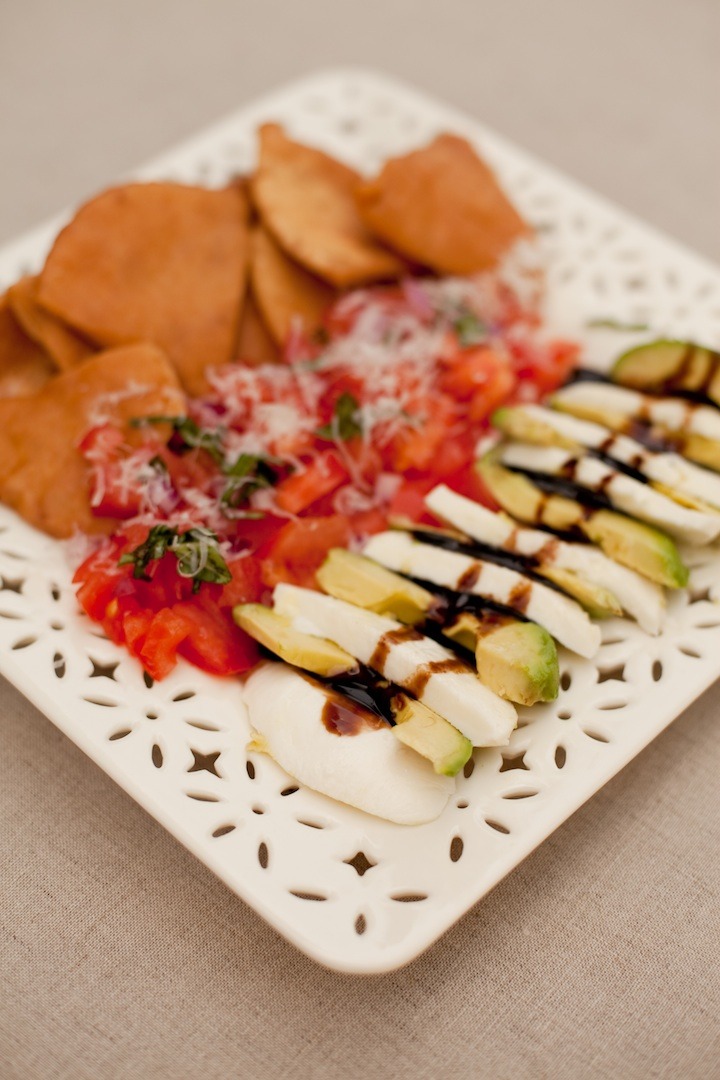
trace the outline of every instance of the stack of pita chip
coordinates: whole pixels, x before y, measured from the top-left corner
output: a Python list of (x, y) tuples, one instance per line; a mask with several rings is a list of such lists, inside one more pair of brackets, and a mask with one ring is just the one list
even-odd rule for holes
[(40, 274), (22, 278), (0, 298), (0, 498), (36, 525), (56, 536), (111, 530), (112, 523), (94, 516), (89, 506), (87, 467), (76, 447), (97, 413), (97, 402), (117, 401), (108, 418), (121, 426), (134, 416), (187, 412), (186, 395), (201, 396), (208, 390), (208, 370), (235, 361), (254, 364), (278, 361), (289, 337), (296, 329), (310, 335), (322, 327), (323, 313), (342, 291), (376, 282), (392, 281), (420, 267), (423, 273), (473, 274), (493, 266), (528, 228), (500, 189), (492, 173), (466, 141), (447, 134), (421, 150), (389, 162), (371, 182), (322, 151), (291, 140), (277, 123), (260, 127), (258, 168), (250, 179), (216, 190), (170, 183), (132, 183), (106, 190), (82, 206), (56, 239)]

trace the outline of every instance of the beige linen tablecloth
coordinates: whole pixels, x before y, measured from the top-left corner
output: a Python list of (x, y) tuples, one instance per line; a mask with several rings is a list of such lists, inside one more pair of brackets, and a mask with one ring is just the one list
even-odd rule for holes
[[(297, 953), (190, 856), (8, 685), (0, 683), (2, 738), (0, 793), (0, 1076), (18, 1078), (373, 1078), (705, 1077), (720, 1077), (720, 827), (718, 690), (711, 691), (422, 958), (394, 975), (365, 979), (328, 973)], [(443, 0), (366, 0), (361, 4), (162, 0), (116, 4), (6, 0), (0, 5), (0, 239), (10, 236), (275, 84), (320, 66), (352, 62), (382, 68), (450, 100), (707, 254), (720, 260), (720, 141), (718, 135), (720, 8), (716, 0), (546, 0)]]

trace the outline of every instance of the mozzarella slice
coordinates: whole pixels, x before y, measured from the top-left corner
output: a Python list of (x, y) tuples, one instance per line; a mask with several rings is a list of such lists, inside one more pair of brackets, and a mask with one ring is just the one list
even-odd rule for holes
[(453, 652), (397, 621), (314, 591), (280, 583), (274, 590), (275, 611), (291, 618), (297, 629), (328, 638), (393, 682), (401, 686), (451, 723), (476, 746), (506, 745), (518, 719), (515, 708), (483, 685), (472, 668), (460, 661)]
[(614, 434), (608, 427), (536, 405), (516, 406), (514, 410), (549, 427), (559, 435), (587, 448), (599, 450), (613, 458), (641, 472), (649, 479), (670, 488), (677, 488), (680, 494), (689, 494), (720, 509), (720, 476), (688, 461), (679, 454), (667, 452), (652, 452), (635, 439), (623, 434)]
[(613, 416), (613, 422), (633, 419), (663, 427), (670, 431), (690, 433), (720, 442), (720, 410), (681, 398), (655, 397), (605, 382), (577, 382), (556, 391), (550, 403), (570, 413), (592, 414), (609, 414)]
[(601, 631), (577, 603), (561, 593), (505, 567), (414, 540), (409, 534), (398, 531), (377, 534), (365, 544), (364, 553), (388, 568), (453, 590), (471, 593), (517, 610), (545, 628), (559, 642), (580, 655), (589, 658), (596, 654), (601, 641)]
[(379, 728), (369, 725), (356, 734), (338, 735), (326, 727), (323, 718), (329, 693), (323, 686), (304, 677), (286, 664), (269, 662), (255, 669), (245, 682), (244, 695), (251, 725), (258, 736), (254, 744), (264, 750), (284, 769), (301, 783), (332, 798), (398, 824), (420, 824), (437, 819), (455, 788), (455, 779), (436, 774), (428, 761), (400, 743), (389, 727)]
[(665, 595), (661, 586), (613, 560), (592, 545), (570, 543), (553, 537), (544, 531), (518, 525), (505, 514), (496, 513), (453, 491), (445, 485), (439, 485), (426, 496), (426, 504), (434, 514), (481, 543), (492, 545), (508, 552), (537, 559), (541, 565), (554, 565), (596, 582), (613, 593), (624, 610), (635, 619), (643, 629), (652, 634), (660, 633), (665, 607)]
[(592, 491), (606, 494), (617, 509), (654, 525), (677, 539), (693, 544), (702, 544), (710, 542), (720, 535), (720, 514), (689, 509), (660, 493), (648, 485), (612, 468), (599, 459), (589, 456), (577, 456), (571, 451), (554, 447), (539, 447), (524, 443), (509, 443), (501, 450), (501, 460), (505, 466), (566, 478)]

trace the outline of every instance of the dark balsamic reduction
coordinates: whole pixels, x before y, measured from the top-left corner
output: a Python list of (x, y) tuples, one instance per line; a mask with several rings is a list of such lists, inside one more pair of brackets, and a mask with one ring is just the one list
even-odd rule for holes
[[(594, 448), (592, 451), (593, 455), (600, 459), (607, 465), (637, 481), (646, 484), (649, 482), (647, 476), (641, 471), (639, 467), (642, 463), (642, 455), (638, 455), (630, 462), (625, 462), (619, 459), (613, 457), (610, 450), (607, 452), (600, 448)], [(605, 440), (609, 444), (615, 440)]]
[[(535, 555), (525, 555), (489, 546), (480, 542), (460, 540), (451, 536), (418, 529), (412, 530), (412, 535), (417, 539), (427, 544), (503, 566), (557, 591), (563, 592), (556, 584), (537, 572), (536, 568), (544, 561), (551, 558), (558, 543), (558, 537), (563, 534), (548, 533), (548, 543)], [(467, 590), (471, 589), (479, 576), (473, 567), (469, 567), (458, 583), (457, 592), (470, 598)], [(433, 583), (422, 582), (424, 588), (442, 597), (446, 593), (450, 594), (452, 590), (445, 590)], [(478, 599), (478, 604), (488, 604), (491, 602)], [(569, 534), (576, 541), (574, 534)]]
[(379, 729), (386, 726), (387, 722), (373, 711), (369, 711), (364, 705), (360, 705), (346, 693), (339, 693), (331, 692), (327, 697), (322, 710), (322, 722), (330, 733), (338, 735), (355, 735), (366, 729)]
[(594, 370), (580, 367), (575, 369), (571, 372), (564, 385), (567, 386), (575, 383), (588, 382), (592, 382), (609, 383), (610, 381), (606, 376), (599, 372)]
[(370, 658), (368, 666), (372, 669), (382, 672), (389, 653), (394, 644), (400, 644), (409, 641), (422, 639), (422, 634), (412, 627), (404, 626), (397, 629), (389, 631), (381, 636)]
[(414, 697), (419, 698), (422, 694), (430, 678), (434, 675), (452, 672), (463, 672), (467, 670), (467, 664), (457, 656), (441, 660), (431, 661), (418, 667), (406, 688)]
[[(438, 532), (426, 531), (420, 527), (411, 531), (412, 536), (423, 543), (456, 553), (462, 554), (474, 559), (479, 559), (501, 565), (520, 573), (527, 573), (529, 569), (537, 566), (539, 561), (536, 556), (527, 556), (493, 547), (479, 541), (465, 540)], [(470, 574), (476, 570), (473, 566), (467, 570), (468, 580), (462, 582), (466, 589), (471, 588), (477, 579), (470, 581)], [(437, 591), (437, 586), (431, 586), (431, 591)]]
[(570, 476), (552, 476), (532, 470), (512, 469), (528, 477), (543, 492), (549, 495), (557, 495), (574, 500), (590, 510), (605, 509), (613, 509), (611, 501), (603, 491), (597, 492), (578, 485)]
[(652, 424), (649, 419), (635, 418), (629, 418), (623, 429), (623, 433), (641, 444), (647, 449), (654, 452), (674, 452), (677, 448), (677, 442), (669, 435), (662, 435)]
[(367, 666), (360, 664), (356, 670), (327, 679), (321, 680), (326, 687), (347, 699), (366, 712), (374, 715), (378, 722), (378, 728), (384, 723), (394, 725), (394, 720), (391, 702), (394, 696), (400, 692), (399, 688), (388, 682)]

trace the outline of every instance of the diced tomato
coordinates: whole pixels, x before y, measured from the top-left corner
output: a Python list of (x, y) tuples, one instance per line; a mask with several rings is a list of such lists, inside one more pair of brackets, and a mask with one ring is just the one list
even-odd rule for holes
[(162, 609), (154, 614), (144, 635), (138, 654), (148, 674), (158, 681), (163, 678), (176, 666), (178, 645), (187, 638), (190, 632), (187, 618), (184, 613), (180, 613), (173, 607)]
[(485, 346), (462, 349), (443, 360), (444, 370), (439, 380), (440, 386), (457, 400), (464, 401), (474, 397), (483, 390), (499, 366), (503, 366), (503, 362), (492, 349)]
[(124, 639), (129, 648), (136, 656), (140, 655), (153, 618), (153, 611), (142, 608), (136, 603), (131, 601), (121, 610), (121, 622)]
[[(155, 679), (164, 678), (182, 655), (206, 670), (225, 675), (244, 671), (258, 659), (256, 644), (232, 622), (232, 609), (237, 603), (267, 599), (268, 590), (281, 580), (316, 588), (316, 571), (330, 548), (355, 543), (387, 527), (389, 517), (432, 523), (424, 498), (439, 481), (478, 502), (494, 505), (473, 466), (476, 445), (493, 411), (506, 401), (533, 399), (561, 384), (577, 358), (577, 347), (563, 341), (543, 342), (533, 332), (539, 321), (502, 282), (487, 282), (488, 338), (494, 344), (463, 347), (453, 313), (423, 281), (409, 280), (398, 286), (372, 286), (340, 298), (325, 315), (323, 341), (294, 328), (284, 345), (284, 364), (231, 367), (223, 396), (191, 402), (192, 418), (203, 429), (227, 428), (223, 446), (251, 446), (251, 452), (282, 459), (278, 475), (284, 479), (258, 494), (257, 503), (230, 510), (220, 501), (229, 472), (208, 450), (186, 447), (180, 435), (152, 425), (131, 432), (108, 424), (93, 428), (80, 445), (90, 468), (95, 513), (127, 520), (87, 558), (75, 574), (80, 604), (116, 642), (124, 643)], [(206, 526), (240, 554), (227, 560), (232, 580), (226, 584), (204, 583), (194, 592), (192, 579), (181, 577), (172, 552), (148, 565), (143, 576), (135, 578), (133, 565), (118, 566), (118, 559), (147, 540), (150, 523)], [(358, 348), (337, 349), (327, 365), (311, 363), (343, 336), (355, 332)], [(354, 434), (356, 421), (361, 433), (338, 443), (317, 434), (338, 415), (338, 437)], [(251, 515), (262, 506), (270, 509), (260, 518), (240, 516), (247, 509)], [(345, 394), (357, 401), (360, 412), (346, 408)], [(158, 478), (142, 474), (153, 459)], [(289, 461), (301, 461), (304, 467), (289, 473)], [(394, 471), (396, 480), (380, 475)]]
[(448, 438), (449, 431), (456, 418), (456, 405), (447, 395), (439, 394), (434, 398), (428, 398), (410, 410), (411, 416), (417, 417), (417, 424), (409, 424), (400, 431), (393, 441), (392, 465), (397, 472), (423, 472), (432, 467), (432, 463), (444, 441)]
[(555, 389), (564, 383), (572, 370), (578, 363), (579, 349), (576, 343), (560, 340), (551, 342), (541, 349), (531, 347), (523, 340), (512, 340), (511, 347), (514, 358), (514, 364), (519, 381), (529, 390), (533, 392), (533, 396), (536, 400)]
[(383, 467), (382, 455), (370, 442), (360, 437), (345, 441), (344, 446), (345, 453), (353, 462), (353, 472), (360, 476), (366, 484), (371, 485), (375, 482)]
[(184, 601), (174, 607), (174, 614), (185, 622), (189, 634), (179, 643), (178, 652), (197, 666), (209, 672), (220, 675), (240, 674), (258, 663), (259, 653), (257, 643), (248, 635), (234, 624), (230, 613), (202, 606), (192, 601)]
[(140, 510), (142, 498), (142, 485), (138, 479), (139, 474), (156, 453), (156, 447), (147, 446), (131, 451), (125, 444), (125, 436), (121, 429), (111, 424), (104, 424), (90, 430), (80, 443), (79, 449), (90, 466), (90, 503), (93, 513), (99, 516), (119, 518), (129, 518), (135, 516)]
[(286, 522), (286, 518), (268, 514), (260, 518), (237, 518), (233, 525), (233, 537), (238, 549), (248, 549), (253, 552), (264, 546), (273, 537)]
[(114, 574), (98, 571), (88, 570), (84, 580), (75, 577), (75, 581), (82, 580), (77, 596), (80, 604), (90, 617), (97, 621), (101, 622), (105, 617), (108, 606), (114, 597), (118, 582), (122, 576), (120, 573)]
[(449, 432), (447, 437), (439, 447), (428, 470), (430, 476), (438, 480), (456, 472), (470, 464), (474, 457), (474, 450), (476, 439), (472, 432), (462, 431), (458, 433)]
[(425, 506), (425, 497), (435, 484), (435, 480), (431, 478), (425, 478), (421, 480), (404, 481), (395, 494), (390, 504), (387, 517), (394, 518), (406, 518), (410, 520), (420, 522), (430, 518)]
[(300, 471), (289, 476), (279, 484), (276, 490), (276, 500), (279, 507), (289, 513), (298, 514), (317, 501), (334, 490), (348, 478), (348, 471), (335, 450), (327, 450), (320, 453)]
[(363, 540), (387, 528), (387, 515), (384, 511), (374, 508), (368, 510), (355, 513), (350, 516), (350, 521), (353, 534), (357, 540)]
[(270, 588), (282, 580), (312, 588), (315, 584), (315, 573), (330, 548), (347, 546), (352, 536), (352, 529), (348, 517), (339, 514), (330, 517), (301, 519), (289, 522), (282, 528), (266, 553), (261, 553), (263, 581)]
[(229, 560), (227, 564), (233, 580), (222, 587), (217, 603), (220, 608), (231, 608), (237, 604), (259, 600), (263, 591), (263, 586), (260, 560), (250, 555), (244, 557)]
[(499, 505), (493, 498), (473, 464), (469, 465), (450, 475), (444, 477), (443, 482), (454, 491), (486, 506), (492, 509), (500, 509)]
[(182, 453), (176, 453), (169, 449), (163, 447), (159, 454), (166, 466), (173, 486), (179, 491), (188, 488), (198, 488), (202, 491), (211, 479), (217, 475), (217, 469), (211, 457), (205, 449), (193, 448)]
[(483, 421), (490, 417), (493, 411), (509, 398), (518, 383), (516, 377), (509, 367), (500, 364), (490, 376), (485, 386), (474, 395), (470, 403), (469, 412), (470, 419), (475, 422)]

